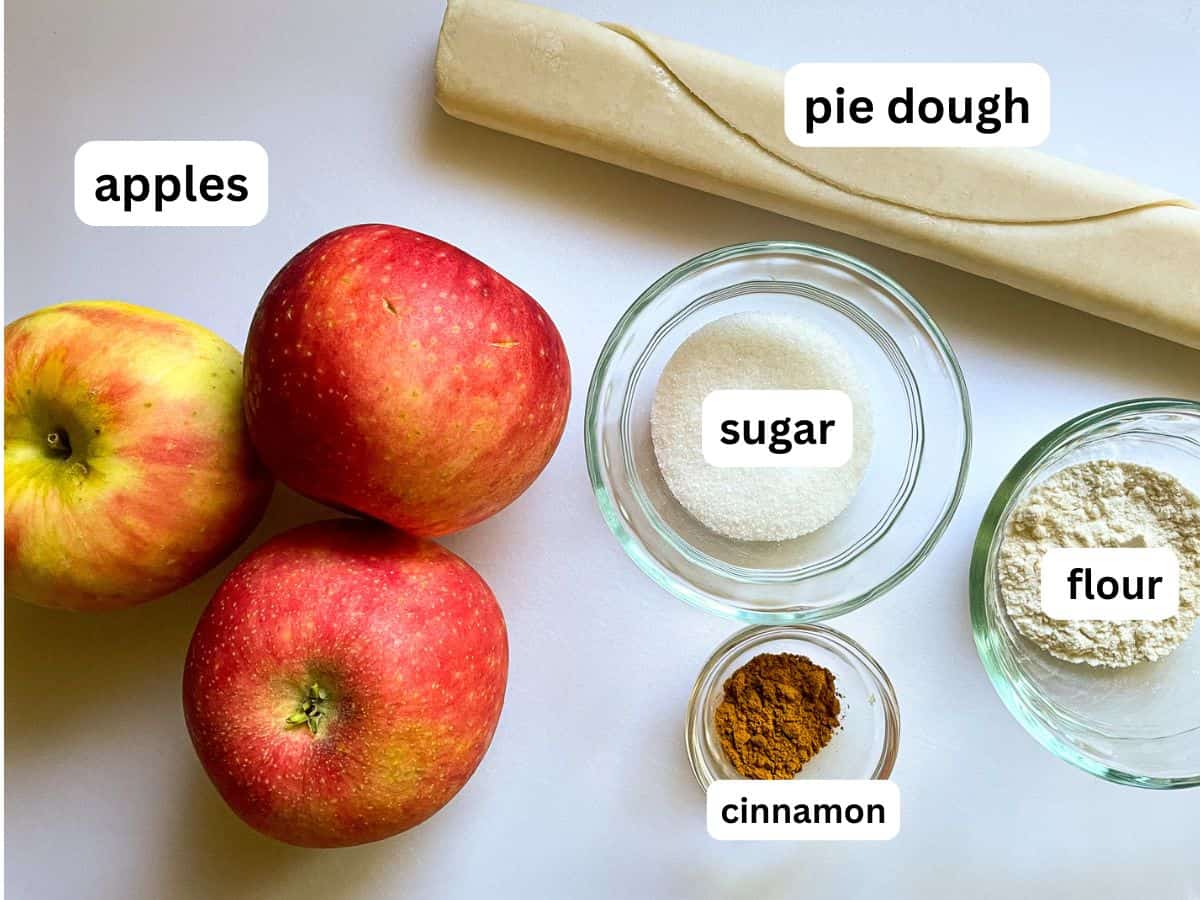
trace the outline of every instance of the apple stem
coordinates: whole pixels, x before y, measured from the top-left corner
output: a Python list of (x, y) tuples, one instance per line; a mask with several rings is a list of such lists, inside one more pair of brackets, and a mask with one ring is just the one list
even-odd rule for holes
[(47, 434), (46, 439), (48, 448), (52, 455), (59, 456), (63, 458), (69, 458), (72, 452), (68, 434), (64, 428), (57, 428)]
[(305, 724), (314, 736), (318, 733), (320, 721), (326, 717), (325, 702), (328, 698), (326, 691), (320, 687), (315, 681), (309, 688), (299, 708), (285, 719), (285, 726), (290, 728)]

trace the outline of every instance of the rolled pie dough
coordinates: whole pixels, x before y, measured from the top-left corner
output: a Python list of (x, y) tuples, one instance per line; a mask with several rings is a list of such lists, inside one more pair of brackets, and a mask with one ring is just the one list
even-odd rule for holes
[(1171, 194), (1031, 151), (986, 149), (809, 149), (792, 146), (783, 132), (783, 74), (707, 50), (620, 25), (599, 24), (548, 9), (509, 0), (449, 0), (436, 56), (437, 101), (453, 116), (834, 229), (959, 268), (1192, 347), (1200, 348), (1200, 209)]

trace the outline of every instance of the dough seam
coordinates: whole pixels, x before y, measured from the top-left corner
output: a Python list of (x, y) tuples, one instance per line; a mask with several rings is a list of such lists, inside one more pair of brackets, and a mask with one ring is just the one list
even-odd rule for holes
[(1060, 218), (1021, 219), (1013, 218), (986, 218), (950, 214), (898, 201), (883, 195), (858, 190), (795, 162), (766, 147), (754, 136), (739, 129), (717, 111), (673, 70), (668, 62), (657, 53), (633, 30), (616, 23), (600, 22), (600, 26), (628, 40), (640, 49), (671, 78), (674, 83), (720, 124), (759, 150), (800, 173), (826, 186), (851, 196), (882, 203), (900, 209), (947, 221), (956, 221), (987, 225), (1055, 226), (1080, 222), (1093, 222), (1113, 219), (1160, 207), (1194, 208), (1192, 204), (1180, 199), (1167, 199), (1129, 206), (1123, 209), (1091, 215)]

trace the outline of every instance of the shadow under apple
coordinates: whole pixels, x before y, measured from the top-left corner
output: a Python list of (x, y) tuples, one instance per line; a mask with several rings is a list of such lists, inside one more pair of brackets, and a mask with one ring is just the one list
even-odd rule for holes
[(22, 757), (48, 742), (65, 739), (85, 709), (95, 707), (99, 696), (122, 697), (125, 702), (136, 703), (140, 685), (169, 680), (178, 693), (188, 643), (200, 613), (229, 571), (245, 556), (275, 534), (302, 523), (339, 514), (278, 485), (265, 516), (249, 539), (221, 564), (195, 582), (165, 598), (128, 609), (99, 613), (79, 613), (38, 607), (14, 601), (5, 604), (5, 645), (6, 757), (11, 772), (18, 773)]
[(162, 869), (158, 896), (181, 900), (268, 900), (318, 895), (323, 900), (347, 900), (370, 894), (365, 885), (385, 877), (393, 889), (404, 880), (407, 867), (432, 851), (432, 846), (454, 840), (453, 814), (447, 809), (409, 831), (375, 843), (336, 849), (315, 849), (290, 846), (256, 832), (237, 817), (222, 800), (196, 760), (189, 760), (191, 775), (178, 805), (171, 814), (170, 833), (164, 836), (163, 850), (171, 855), (170, 865)]
[(160, 870), (159, 896), (185, 900), (207, 900), (218, 897), (228, 900), (263, 900), (267, 898), (303, 896), (309, 893), (331, 900), (358, 895), (362, 879), (369, 877), (374, 868), (369, 854), (358, 854), (354, 866), (337, 858), (348, 851), (313, 850), (286, 845), (256, 832), (237, 817), (222, 800), (196, 760), (189, 760), (190, 777), (182, 787), (178, 805), (171, 813), (170, 834), (164, 836), (165, 846), (171, 853), (171, 863)]
[[(250, 538), (228, 559), (194, 583), (168, 597), (130, 609), (101, 613), (72, 613), (8, 601), (5, 611), (5, 761), (9, 783), (21, 783), (24, 773), (44, 780), (45, 759), (66, 754), (61, 777), (64, 801), (71, 789), (72, 766), (88, 766), (97, 749), (96, 735), (103, 730), (105, 744), (126, 747), (129, 754), (162, 754), (165, 748), (187, 748), (187, 765), (194, 770), (194, 785), (180, 779), (179, 794), (155, 795), (162, 808), (145, 811), (148, 818), (165, 819), (182, 814), (191, 837), (171, 842), (189, 850), (161, 863), (178, 884), (194, 883), (203, 865), (225, 866), (220, 854), (204, 862), (215, 845), (244, 867), (270, 871), (275, 865), (291, 865), (295, 861), (272, 850), (276, 845), (248, 829), (227, 810), (190, 752), (180, 698), (183, 666), (194, 626), (203, 608), (229, 571), (245, 556), (275, 534), (305, 522), (333, 517), (339, 514), (278, 485), (266, 514)], [(10, 791), (5, 810), (9, 826), (19, 831), (31, 810), (23, 809), (20, 789)], [(41, 883), (48, 873), (22, 872), (20, 859), (9, 859), (14, 882)], [(122, 794), (137, 790), (137, 785), (114, 783), (105, 787)], [(143, 762), (148, 772), (163, 767), (163, 760), (149, 757)], [(253, 849), (242, 839), (226, 838), (244, 832), (259, 845)], [(229, 896), (225, 893), (197, 893), (196, 897)], [(161, 896), (184, 896), (173, 889)]]

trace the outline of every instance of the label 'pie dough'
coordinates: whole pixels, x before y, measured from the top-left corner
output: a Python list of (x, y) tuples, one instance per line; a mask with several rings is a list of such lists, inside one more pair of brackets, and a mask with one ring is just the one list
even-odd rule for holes
[(512, 0), (449, 0), (437, 51), (437, 101), (456, 117), (804, 220), (959, 268), (1180, 343), (1200, 348), (1200, 211), (1192, 203), (1165, 192), (1031, 151), (992, 149), (815, 149), (792, 146), (783, 132), (783, 74), (707, 50), (623, 26), (603, 24)]

